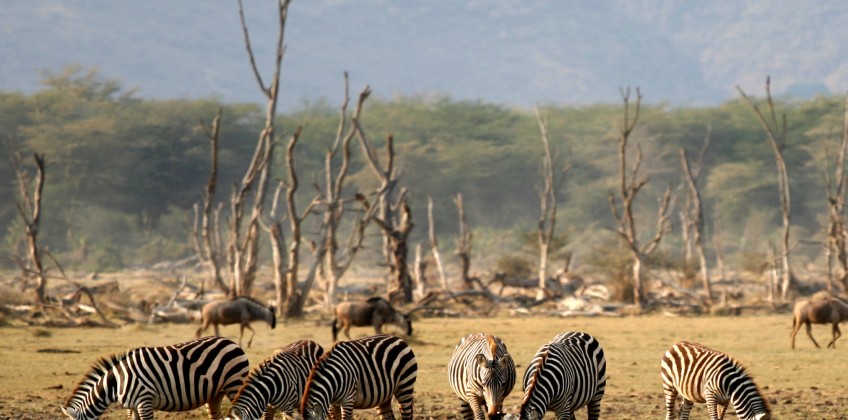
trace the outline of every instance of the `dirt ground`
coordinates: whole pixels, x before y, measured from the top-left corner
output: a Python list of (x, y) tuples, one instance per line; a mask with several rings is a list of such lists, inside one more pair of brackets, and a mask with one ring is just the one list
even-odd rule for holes
[[(640, 419), (661, 418), (665, 415), (659, 370), (662, 353), (675, 341), (685, 339), (699, 342), (732, 354), (746, 365), (772, 406), (775, 419), (848, 419), (848, 383), (843, 379), (848, 371), (844, 362), (847, 343), (840, 343), (836, 349), (816, 349), (802, 331), (798, 338), (797, 350), (791, 350), (789, 344), (791, 315), (720, 317), (672, 317), (660, 316), (573, 318), (534, 317), (502, 313), (492, 318), (429, 318), (415, 320), (415, 335), (406, 339), (414, 349), (419, 365), (419, 375), (416, 384), (416, 417), (428, 419), (456, 418), (457, 400), (448, 387), (445, 368), (455, 345), (462, 336), (474, 332), (488, 332), (503, 338), (516, 362), (519, 379), (538, 347), (559, 332), (574, 330), (590, 332), (597, 337), (605, 349), (609, 375), (607, 392), (602, 404), (602, 419)], [(135, 347), (170, 344), (193, 338), (197, 324), (134, 324), (115, 329), (93, 328), (55, 329), (19, 326), (0, 327), (0, 386), (4, 397), (0, 402), (0, 419), (59, 419), (61, 415), (60, 407), (97, 357)], [(329, 320), (325, 317), (281, 324), (271, 331), (265, 323), (255, 323), (256, 335), (252, 347), (246, 350), (254, 367), (277, 348), (297, 339), (311, 339), (328, 348), (331, 344)], [(156, 413), (156, 419), (206, 419), (203, 409), (187, 413)], [(504, 404), (507, 412), (516, 412), (521, 398), (521, 387), (519, 383)], [(816, 326), (813, 331), (819, 341), (828, 342), (830, 327)], [(124, 412), (113, 404), (103, 419), (124, 419)], [(238, 340), (238, 327), (223, 327), (222, 334)], [(704, 406), (696, 404), (692, 418), (707, 418)], [(357, 419), (375, 418), (375, 410), (357, 411)], [(373, 333), (372, 329), (360, 328), (353, 331), (355, 337)], [(585, 410), (580, 410), (578, 418), (585, 417)]]

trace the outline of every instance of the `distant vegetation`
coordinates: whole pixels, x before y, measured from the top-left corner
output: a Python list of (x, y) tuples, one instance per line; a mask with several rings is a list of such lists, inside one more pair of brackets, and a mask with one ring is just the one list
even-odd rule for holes
[[(0, 91), (0, 133), (12, 149), (21, 151), (26, 165), (32, 164), (31, 153), (45, 153), (46, 179), (40, 240), (68, 269), (107, 271), (183, 258), (193, 253), (189, 238), (193, 204), (199, 201), (209, 173), (209, 144), (206, 128), (218, 109), (223, 108), (218, 199), (227, 200), (231, 185), (243, 174), (263, 123), (263, 111), (258, 105), (225, 103), (213, 99), (187, 100), (151, 100), (137, 97), (117, 81), (103, 79), (97, 72), (74, 69), (44, 77), (44, 89), (31, 95)], [(453, 197), (462, 192), (467, 219), (474, 232), (474, 270), (492, 269), (502, 256), (533, 258), (525, 235), (535, 230), (539, 215), (539, 166), (543, 151), (533, 111), (486, 103), (437, 98), (404, 97), (392, 100), (370, 100), (362, 121), (377, 147), (392, 133), (414, 219), (413, 243), (427, 243), (426, 197), (433, 196), (434, 214), (441, 247), (452, 248), (458, 224)], [(780, 235), (780, 209), (773, 154), (750, 108), (741, 101), (731, 101), (713, 108), (678, 108), (660, 105), (645, 106), (631, 142), (640, 144), (644, 160), (641, 171), (648, 179), (635, 207), (644, 224), (654, 223), (657, 201), (665, 187), (681, 183), (678, 149), (682, 147), (696, 157), (710, 125), (713, 133), (698, 180), (704, 201), (708, 248), (713, 262), (718, 232), (726, 261), (740, 269), (752, 255), (767, 255), (770, 240)], [(577, 270), (603, 264), (596, 254), (613, 255), (610, 250), (618, 247), (607, 199), (608, 191), (617, 187), (617, 134), (622, 116), (622, 104), (600, 104), (592, 106), (542, 108), (550, 121), (549, 131), (557, 162), (570, 168), (560, 191), (557, 231), (568, 240), (561, 250), (573, 254)], [(778, 101), (777, 109), (787, 114), (789, 132), (784, 151), (792, 186), (794, 264), (799, 266), (821, 256), (827, 212), (825, 186), (826, 158), (837, 146), (842, 125), (843, 97), (819, 97), (808, 101)], [(309, 199), (322, 169), (324, 153), (335, 138), (339, 104), (321, 100), (279, 117), (278, 125), (286, 134), (303, 125), (304, 129), (296, 154), (303, 201)], [(19, 198), (10, 161), (3, 157), (0, 166), (0, 223), (5, 253), (22, 253), (23, 228), (15, 204)], [(376, 186), (356, 147), (347, 192), (369, 194)], [(681, 238), (676, 230), (660, 247), (666, 261), (680, 260)], [(283, 147), (278, 147), (274, 177), (284, 180)], [(374, 268), (381, 259), (364, 253), (357, 263)], [(10, 269), (15, 265), (5, 256), (0, 263)], [(685, 200), (680, 189), (677, 206)]]

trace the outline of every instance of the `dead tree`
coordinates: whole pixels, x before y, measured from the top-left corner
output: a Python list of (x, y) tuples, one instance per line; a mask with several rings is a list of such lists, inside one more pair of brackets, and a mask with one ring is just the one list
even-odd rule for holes
[(645, 258), (654, 252), (664, 235), (670, 231), (671, 227), (668, 211), (671, 194), (671, 189), (667, 188), (660, 201), (658, 210), (655, 234), (649, 242), (642, 244), (637, 233), (636, 223), (633, 210), (634, 201), (640, 189), (647, 183), (647, 179), (640, 177), (638, 173), (642, 160), (641, 149), (636, 145), (636, 160), (628, 174), (627, 157), (630, 137), (638, 122), (641, 100), (641, 94), (637, 87), (635, 108), (631, 117), (630, 96), (630, 89), (621, 91), (624, 104), (623, 117), (623, 123), (618, 140), (619, 174), (619, 193), (621, 201), (620, 210), (615, 194), (610, 190), (608, 198), (612, 214), (618, 225), (616, 232), (625, 242), (632, 256), (632, 272), (633, 302), (640, 310), (645, 300), (642, 281), (644, 273)]
[[(844, 213), (846, 190), (848, 186), (844, 172), (844, 164), (846, 152), (848, 148), (848, 96), (846, 96), (843, 110), (844, 114), (840, 145), (834, 164), (832, 178), (829, 167), (826, 172), (826, 183), (828, 198), (829, 222), (828, 220), (826, 251), (828, 274), (828, 280), (827, 285), (828, 291), (833, 291), (834, 269), (833, 271), (834, 258), (838, 265), (839, 271), (838, 280), (843, 290), (848, 292), (848, 244), (845, 239), (848, 235)], [(830, 152), (825, 154), (830, 157)]]
[[(238, 0), (240, 21), (249, 60), (259, 87), (266, 99), (265, 116), (265, 124), (260, 134), (249, 166), (239, 185), (235, 187), (231, 197), (231, 209), (227, 250), (227, 258), (231, 273), (230, 293), (235, 296), (249, 295), (255, 278), (257, 264), (260, 221), (265, 203), (274, 141), (276, 109), (278, 98), (282, 59), (285, 51), (284, 36), (288, 7), (291, 0), (278, 0), (278, 17), (279, 29), (276, 44), (275, 67), (270, 85), (266, 85), (257, 67), (244, 15), (242, 0)], [(247, 197), (252, 192), (251, 212), (245, 228), (246, 232), (242, 234), (241, 230), (247, 204)]]
[(286, 152), (286, 163), (288, 180), (285, 200), (287, 208), (287, 215), (290, 225), (291, 243), (289, 247), (287, 260), (288, 264), (286, 272), (286, 295), (287, 301), (283, 312), (286, 317), (301, 317), (308, 293), (314, 283), (316, 269), (325, 251), (323, 246), (319, 245), (315, 253), (316, 261), (313, 262), (314, 266), (309, 272), (303, 284), (299, 284), (299, 278), (300, 250), (303, 239), (301, 226), (303, 222), (318, 202), (317, 197), (311, 201), (303, 212), (298, 212), (296, 197), (296, 193), (299, 187), (299, 181), (295, 165), (294, 150), (301, 133), (301, 127), (298, 128), (290, 139)]
[(470, 275), (470, 271), (472, 247), (472, 233), (465, 216), (462, 195), (458, 193), (454, 200), (458, 210), (459, 226), (459, 234), (457, 240), (456, 253), (460, 260), (460, 273), (461, 283), (465, 290), (472, 290), (474, 286), (473, 280)]
[(45, 292), (47, 284), (47, 277), (42, 261), (42, 251), (38, 244), (38, 239), (41, 217), (41, 207), (42, 195), (45, 177), (45, 165), (44, 154), (33, 154), (36, 167), (35, 183), (31, 196), (29, 188), (29, 176), (23, 166), (20, 155), (9, 146), (10, 156), (17, 178), (19, 190), (19, 199), (17, 203), (17, 209), (24, 223), (26, 237), (27, 259), (16, 257), (16, 261), (21, 269), (24, 278), (34, 278), (34, 291), (33, 304), (40, 309), (45, 302)]
[(557, 190), (566, 171), (564, 168), (555, 179), (554, 164), (547, 129), (548, 124), (547, 118), (543, 116), (538, 106), (535, 111), (544, 149), (544, 154), (540, 168), (543, 185), (539, 193), (540, 201), (540, 215), (538, 223), (537, 240), (539, 251), (538, 282), (539, 290), (535, 299), (540, 300), (545, 298), (549, 291), (547, 287), (547, 268), (551, 245), (554, 239), (557, 207)]
[(774, 155), (776, 165), (778, 186), (782, 211), (783, 234), (781, 243), (782, 249), (779, 257), (781, 264), (781, 298), (785, 303), (789, 290), (792, 286), (793, 275), (791, 270), (789, 241), (790, 237), (791, 207), (789, 178), (782, 150), (785, 146), (787, 137), (787, 122), (785, 113), (780, 116), (782, 120), (778, 121), (770, 89), (770, 77), (767, 77), (765, 89), (769, 115), (768, 119), (756, 104), (745, 93), (738, 85), (737, 89), (752, 109), (763, 128)]
[[(202, 194), (202, 210), (198, 204), (194, 204), (194, 223), (192, 231), (192, 242), (199, 259), (207, 265), (212, 284), (225, 292), (230, 291), (221, 274), (221, 259), (222, 253), (219, 225), (220, 206), (217, 208), (213, 208), (214, 199), (217, 188), (218, 158), (220, 126), (222, 111), (221, 108), (213, 120), (208, 134), (211, 152), (210, 161), (210, 175), (205, 189)], [(202, 296), (205, 291), (205, 280), (202, 279), (199, 292)]]
[(432, 196), (428, 196), (428, 230), (431, 252), (433, 255), (440, 278), (440, 282), (443, 291), (447, 291), (448, 289), (447, 279), (445, 273), (444, 266), (442, 262), (437, 239), (435, 232), (435, 224), (433, 214), (433, 203)]
[[(342, 196), (351, 156), (350, 144), (357, 132), (356, 124), (347, 127), (347, 108), (349, 100), (349, 89), (348, 74), (344, 72), (344, 100), (340, 108), (339, 121), (334, 142), (325, 155), (324, 183), (323, 188), (319, 187), (323, 195), (320, 199), (323, 209), (322, 230), (324, 234), (323, 242), (325, 250), (323, 271), (327, 285), (326, 303), (331, 306), (335, 304), (335, 297), (339, 280), (351, 265), (362, 244), (364, 230), (372, 219), (373, 211), (369, 212), (376, 203), (367, 203), (362, 195), (357, 194), (352, 198), (346, 198)], [(345, 248), (340, 250), (338, 230), (349, 202), (358, 202), (362, 207), (361, 213), (367, 217), (356, 218)], [(367, 85), (360, 94), (355, 110), (350, 117), (351, 121), (359, 121), (365, 102), (371, 92)], [(339, 153), (341, 157), (337, 172), (333, 173), (334, 161)]]
[[(693, 171), (690, 166), (685, 149), (680, 148), (679, 152), (681, 163), (681, 168), (688, 187), (686, 215), (686, 225), (682, 228), (691, 232), (693, 241), (699, 258), (700, 272), (702, 278), (704, 290), (707, 296), (707, 302), (711, 307), (713, 303), (711, 281), (707, 262), (705, 249), (703, 208), (701, 198), (696, 179), (698, 171)], [(706, 149), (709, 139), (708, 135), (702, 150)], [(700, 160), (697, 167), (701, 166)]]
[(281, 223), (277, 218), (277, 211), (280, 200), (280, 195), (285, 187), (285, 183), (280, 181), (275, 191), (269, 216), (270, 222), (267, 224), (260, 221), (262, 227), (268, 235), (270, 242), (274, 277), (275, 295), (275, 307), (279, 315), (285, 316), (288, 293), (286, 285), (287, 260), (285, 251), (286, 247), (286, 242)]

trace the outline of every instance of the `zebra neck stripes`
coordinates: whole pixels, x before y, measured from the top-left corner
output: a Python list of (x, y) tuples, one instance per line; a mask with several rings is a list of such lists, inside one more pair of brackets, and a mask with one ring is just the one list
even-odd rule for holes
[(696, 343), (680, 342), (673, 345), (664, 355), (661, 365), (664, 392), (666, 401), (666, 419), (673, 419), (677, 396), (682, 395), (681, 418), (687, 418), (694, 403), (706, 403), (708, 411), (713, 418), (721, 417), (729, 404), (733, 405), (739, 418), (760, 420), (769, 419), (771, 415), (770, 407), (744, 366), (730, 356)]
[(606, 363), (603, 351), (599, 343), (589, 334), (578, 332), (559, 334), (550, 343), (543, 345), (529, 365), (523, 381), (525, 392), (520, 411), (520, 419), (541, 419), (547, 411), (554, 411), (558, 418), (572, 418), (576, 410), (587, 406), (589, 419), (598, 419), (600, 414), (600, 403), (605, 391), (606, 381)]
[(299, 408), (307, 378), (314, 364), (324, 352), (323, 348), (313, 341), (303, 340), (295, 342), (280, 350), (271, 357), (262, 362), (249, 376), (237, 394), (230, 410), (230, 416), (238, 420), (259, 419), (264, 415), (268, 418), (273, 417), (275, 411), (280, 411), (291, 416), (295, 408)]

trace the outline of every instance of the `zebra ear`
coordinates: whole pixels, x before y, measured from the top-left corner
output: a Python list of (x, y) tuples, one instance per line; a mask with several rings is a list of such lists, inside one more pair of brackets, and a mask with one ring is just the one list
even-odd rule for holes
[(489, 366), (489, 362), (486, 357), (482, 353), (478, 353), (475, 357), (476, 362), (481, 366), (481, 367), (486, 368)]
[(497, 362), (499, 367), (503, 369), (504, 369), (508, 368), (511, 358), (509, 355), (505, 355), (500, 358), (499, 358)]

